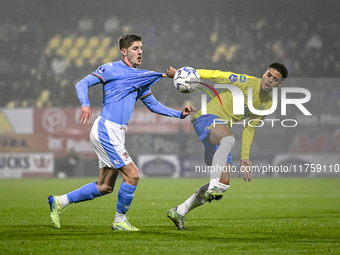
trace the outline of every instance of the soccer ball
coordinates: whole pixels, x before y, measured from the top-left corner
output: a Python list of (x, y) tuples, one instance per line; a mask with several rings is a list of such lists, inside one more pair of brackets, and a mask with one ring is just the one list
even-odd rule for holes
[(190, 93), (196, 90), (196, 89), (200, 82), (200, 76), (198, 72), (194, 68), (190, 67), (183, 67), (179, 69), (178, 69), (174, 76), (173, 81), (174, 81), (174, 85), (180, 92), (185, 93)]

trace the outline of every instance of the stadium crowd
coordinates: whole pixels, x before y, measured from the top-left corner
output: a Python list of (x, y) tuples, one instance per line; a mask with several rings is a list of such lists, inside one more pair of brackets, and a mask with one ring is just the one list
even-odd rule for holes
[[(219, 9), (212, 15), (203, 15), (203, 11), (189, 17), (180, 13), (158, 14), (151, 10), (130, 20), (121, 13), (103, 9), (100, 16), (97, 12), (76, 14), (67, 4), (53, 3), (47, 7), (39, 0), (28, 7), (29, 3), (12, 4), (21, 15), (14, 15), (5, 8), (1, 9), (2, 21), (0, 25), (0, 107), (78, 107), (74, 86), (78, 80), (103, 63), (117, 60), (121, 57), (117, 47), (117, 39), (122, 33), (135, 32), (143, 36), (144, 47), (143, 64), (140, 68), (164, 72), (169, 65), (176, 67), (187, 65), (199, 68), (227, 70), (259, 76), (269, 63), (274, 60), (285, 63), (289, 70), (290, 77), (307, 78), (338, 78), (340, 69), (340, 17), (327, 1), (320, 9), (316, 3), (292, 8), (289, 16), (284, 12), (264, 12), (260, 10), (252, 10), (251, 6), (236, 9), (226, 15), (225, 11)], [(320, 86), (316, 85), (310, 88), (316, 92), (314, 102), (326, 102), (339, 105), (340, 86), (326, 85)], [(153, 91), (158, 99), (168, 105), (182, 105), (183, 97), (168, 98), (167, 90), (173, 91), (173, 86), (153, 86)], [(90, 95), (93, 99), (92, 105), (101, 106), (100, 96), (96, 97), (97, 90), (90, 90)], [(49, 17), (51, 10), (63, 12), (62, 18), (57, 19)]]

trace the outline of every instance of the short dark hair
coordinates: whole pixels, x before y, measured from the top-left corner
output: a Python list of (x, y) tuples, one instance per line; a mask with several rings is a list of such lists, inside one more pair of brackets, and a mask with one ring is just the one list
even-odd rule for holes
[(118, 40), (119, 47), (120, 51), (122, 49), (128, 49), (134, 42), (138, 41), (142, 41), (142, 37), (140, 35), (131, 33), (129, 34), (125, 34), (121, 36)]
[(282, 79), (284, 79), (288, 77), (288, 71), (286, 67), (281, 63), (275, 62), (274, 62), (269, 65), (268, 69), (271, 68), (275, 69), (276, 70), (281, 73)]

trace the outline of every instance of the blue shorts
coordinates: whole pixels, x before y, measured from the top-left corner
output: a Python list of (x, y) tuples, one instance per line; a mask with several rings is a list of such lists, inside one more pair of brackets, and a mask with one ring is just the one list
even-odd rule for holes
[[(207, 138), (208, 135), (210, 131), (210, 129), (213, 125), (215, 119), (221, 119), (215, 115), (209, 114), (205, 114), (207, 115), (202, 115), (196, 119), (193, 123), (194, 128), (204, 146), (205, 150), (204, 155), (204, 160), (207, 165), (211, 166), (212, 164), (212, 159), (215, 152), (219, 147), (219, 145), (215, 145), (209, 142)], [(228, 156), (227, 163), (228, 163), (232, 164), (232, 157), (230, 152)]]

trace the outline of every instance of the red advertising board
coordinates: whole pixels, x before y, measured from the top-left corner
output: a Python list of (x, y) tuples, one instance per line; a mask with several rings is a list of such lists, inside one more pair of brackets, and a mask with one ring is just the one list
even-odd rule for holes
[[(76, 108), (47, 108), (43, 109), (35, 109), (34, 114), (34, 133), (43, 133), (53, 135), (70, 135), (75, 136), (87, 134), (90, 132), (92, 125), (84, 124), (80, 124), (78, 118), (79, 120), (80, 109)], [(96, 117), (100, 115), (100, 109), (92, 109), (92, 123)]]
[[(34, 133), (47, 133), (51, 135), (61, 135), (79, 136), (88, 135), (91, 129), (92, 125), (85, 124), (83, 125), (79, 123), (79, 119), (80, 109), (76, 108), (50, 108), (46, 109), (35, 109), (34, 116)], [(144, 107), (136, 107), (128, 126), (128, 133), (136, 133), (169, 134), (178, 132), (179, 127), (182, 127), (185, 132), (190, 132), (190, 118), (182, 119), (162, 116), (158, 114), (153, 113)], [(100, 109), (95, 107), (92, 111), (92, 123), (100, 114)]]
[[(47, 108), (45, 109), (34, 109), (34, 135), (30, 138), (26, 137), (27, 143), (29, 142), (33, 151), (46, 151), (53, 152), (56, 158), (63, 158), (69, 150), (74, 150), (77, 154), (81, 154), (86, 157), (95, 157), (96, 155), (89, 140), (89, 136), (93, 121), (100, 115), (101, 108), (92, 108), (92, 116), (91, 125), (79, 123), (80, 108)], [(174, 134), (178, 132), (180, 127), (186, 132), (190, 132), (190, 118), (183, 119), (166, 117), (150, 112), (146, 107), (137, 107), (134, 111), (133, 115), (128, 125), (128, 134), (138, 133), (161, 134)], [(10, 151), (26, 151), (26, 149), (22, 150), (19, 149)], [(34, 143), (34, 140), (39, 140), (39, 143)], [(20, 142), (20, 136), (17, 140)], [(27, 151), (31, 150), (27, 147)]]

